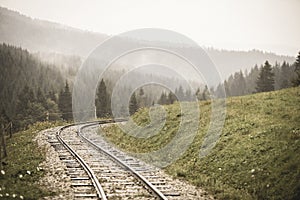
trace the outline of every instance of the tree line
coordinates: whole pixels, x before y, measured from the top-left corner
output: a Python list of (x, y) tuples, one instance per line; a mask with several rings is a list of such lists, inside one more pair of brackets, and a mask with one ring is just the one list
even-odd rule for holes
[[(281, 65), (277, 63), (273, 66), (267, 61), (259, 67), (257, 65), (252, 68), (248, 74), (247, 70), (244, 74), (241, 70), (232, 75), (226, 80), (215, 88), (208, 89), (207, 85), (198, 88), (194, 94), (197, 100), (208, 100), (213, 96), (218, 97), (222, 85), (224, 88), (227, 96), (238, 96), (261, 92), (273, 91), (300, 85), (300, 51), (295, 63), (291, 65), (285, 61)], [(141, 88), (136, 92), (131, 95), (129, 103), (129, 114), (131, 115), (135, 113), (139, 108), (146, 107), (156, 104), (165, 105), (172, 104), (178, 100), (185, 101), (196, 101), (191, 97), (193, 96), (191, 90), (185, 89), (181, 86), (177, 87), (174, 92), (162, 90), (161, 95), (150, 103), (149, 102), (143, 88)], [(110, 93), (104, 80), (102, 79), (98, 88), (95, 102), (97, 117), (111, 117), (112, 115), (110, 105), (111, 107)]]
[[(16, 47), (4, 44), (0, 44), (0, 65), (1, 69), (0, 78), (0, 124), (6, 124), (13, 121), (15, 131), (23, 129), (29, 125), (39, 121), (48, 121), (63, 120), (70, 121), (73, 119), (72, 106), (72, 97), (71, 86), (53, 64), (46, 64), (42, 62), (26, 50)], [(237, 72), (231, 76), (221, 84), (215, 88), (209, 88), (206, 86), (199, 86), (193, 95), (191, 90), (180, 86), (176, 88), (174, 93), (161, 88), (142, 87), (132, 94), (130, 98), (128, 109), (130, 115), (134, 114), (139, 108), (145, 107), (149, 107), (155, 104), (162, 104), (160, 105), (172, 104), (178, 100), (189, 101), (194, 101), (193, 96), (195, 95), (198, 100), (209, 100), (213, 95), (217, 97), (221, 86), (224, 86), (227, 96), (236, 96), (276, 90), (300, 85), (300, 51), (294, 64), (290, 64), (284, 61), (282, 64), (276, 63), (272, 67), (268, 61), (259, 67), (256, 65), (250, 71), (241, 72)], [(107, 118), (112, 117), (111, 108), (111, 94), (113, 81), (102, 79), (97, 88), (95, 103), (97, 117), (102, 118)], [(124, 86), (124, 92), (130, 91), (129, 86)]]
[(256, 65), (248, 72), (243, 73), (242, 71), (236, 73), (232, 75), (226, 80), (216, 88), (216, 91), (214, 91), (214, 95), (218, 96), (218, 89), (221, 85), (225, 88), (226, 96), (238, 96), (250, 94), (260, 92), (265, 92), (283, 89), (286, 88), (300, 86), (300, 51), (296, 59), (295, 63), (291, 64), (284, 62), (282, 64), (276, 63), (273, 66), (267, 61), (259, 67)]
[[(296, 87), (300, 85), (300, 52), (299, 52), (296, 59), (295, 63), (291, 64), (284, 62), (281, 64), (277, 63), (273, 66), (267, 61), (259, 67), (256, 64), (248, 73), (247, 69), (244, 73), (241, 71), (235, 73), (222, 83), (219, 84), (216, 88), (212, 88), (208, 89), (207, 85), (200, 87), (196, 90), (195, 95), (198, 100), (209, 100), (212, 96), (217, 97), (221, 96), (222, 92), (222, 88), (224, 88), (227, 97), (234, 96), (239, 96), (261, 92), (266, 92), (271, 91), (278, 90), (291, 87)], [(163, 91), (157, 103), (162, 104), (171, 104), (175, 101), (172, 92), (167, 93)], [(192, 101), (191, 96), (190, 90), (184, 91), (181, 86), (175, 91), (175, 97), (179, 97), (185, 101)]]
[(69, 121), (73, 120), (72, 107), (72, 98), (68, 83), (67, 81), (63, 90), (62, 88), (58, 95), (52, 91), (51, 91), (46, 94), (39, 88), (36, 94), (35, 94), (33, 89), (26, 84), (17, 98), (16, 110), (17, 110), (16, 114), (12, 116), (8, 116), (5, 109), (3, 107), (1, 111), (1, 116), (0, 120), (1, 124), (8, 124), (9, 122), (13, 122), (13, 130), (16, 131), (21, 130), (26, 128), (30, 125), (36, 122), (47, 121), (55, 121), (62, 120)]
[(25, 128), (29, 125), (38, 121), (53, 120), (71, 120), (72, 104), (68, 83), (64, 84), (63, 78), (60, 72), (56, 70), (56, 67), (50, 64), (43, 63), (38, 59), (27, 51), (21, 48), (12, 46), (5, 44), (0, 44), (0, 67), (1, 71), (0, 76), (0, 123), (4, 125), (12, 121), (14, 132)]

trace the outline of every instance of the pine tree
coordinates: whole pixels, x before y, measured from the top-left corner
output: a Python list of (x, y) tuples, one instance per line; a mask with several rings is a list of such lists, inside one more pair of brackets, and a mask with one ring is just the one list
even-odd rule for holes
[(107, 91), (106, 85), (103, 79), (102, 79), (98, 88), (97, 92), (96, 96), (97, 95), (95, 102), (96, 106), (96, 111), (97, 117), (106, 117), (110, 115), (110, 100), (109, 95)]
[(282, 65), (281, 64), (280, 75), (279, 89), (287, 88), (291, 86), (289, 78), (290, 76), (290, 68), (289, 64), (284, 61)]
[(62, 89), (59, 96), (59, 101), (58, 105), (60, 110), (62, 113), (62, 118), (65, 120), (69, 121), (73, 120), (72, 105), (72, 96), (70, 91), (68, 82), (66, 81), (65, 87), (63, 91)]
[(268, 61), (266, 61), (264, 66), (262, 67), (258, 78), (256, 84), (257, 84), (256, 89), (257, 92), (264, 92), (273, 91), (274, 89), (274, 73), (272, 72), (272, 68)]
[(258, 65), (255, 65), (254, 68), (251, 69), (248, 75), (245, 79), (246, 83), (246, 94), (251, 94), (256, 92), (256, 84), (260, 71)]
[(184, 99), (184, 92), (182, 87), (180, 84), (178, 91), (176, 87), (175, 93), (176, 97), (181, 101), (185, 100)]
[(159, 101), (158, 99), (158, 104), (162, 105), (166, 105), (167, 103), (167, 97), (165, 93), (166, 92), (162, 92)]
[(225, 80), (224, 83), (224, 87), (226, 96), (231, 96), (230, 86), (229, 85), (228, 81)]
[(300, 53), (299, 51), (297, 58), (296, 57), (296, 62), (294, 63), (295, 67), (295, 71), (296, 75), (295, 79), (293, 81), (293, 86), (300, 86)]
[(223, 93), (225, 92), (223, 87), (224, 85), (220, 83), (219, 85), (218, 83), (218, 87), (217, 85), (214, 95), (218, 98), (223, 98), (227, 95)]
[(195, 97), (196, 96), (198, 100), (201, 100), (201, 93), (200, 88), (198, 88), (195, 93)]
[(137, 99), (139, 107), (142, 108), (140, 107), (145, 107), (146, 105), (146, 98), (143, 88), (140, 88), (138, 95), (138, 99)]
[(137, 94), (133, 93), (130, 99), (129, 106), (129, 111), (130, 115), (133, 115), (138, 109), (138, 104), (136, 99), (136, 95)]
[(206, 84), (203, 92), (202, 95), (202, 100), (208, 100), (210, 97), (208, 89), (208, 87)]
[(230, 92), (231, 96), (240, 96), (246, 94), (246, 82), (242, 71), (234, 73), (234, 75), (231, 80), (230, 88)]
[(187, 89), (185, 93), (185, 100), (187, 101), (191, 101), (192, 99), (191, 90)]
[(176, 100), (177, 102), (177, 99), (175, 95), (172, 91), (170, 91), (167, 98), (167, 104), (173, 104)]

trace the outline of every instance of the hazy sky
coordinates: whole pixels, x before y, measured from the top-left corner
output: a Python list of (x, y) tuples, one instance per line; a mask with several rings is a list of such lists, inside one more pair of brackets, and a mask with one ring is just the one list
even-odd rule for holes
[(289, 55), (295, 56), (300, 50), (300, 0), (192, 0), (81, 0), (0, 0), (0, 5), (20, 12), (31, 17), (48, 20), (83, 29), (108, 34), (116, 34), (130, 30), (140, 28), (161, 28), (173, 30), (185, 35), (196, 41), (200, 46), (211, 46), (217, 48), (246, 50), (257, 49), (274, 52), (278, 54)]

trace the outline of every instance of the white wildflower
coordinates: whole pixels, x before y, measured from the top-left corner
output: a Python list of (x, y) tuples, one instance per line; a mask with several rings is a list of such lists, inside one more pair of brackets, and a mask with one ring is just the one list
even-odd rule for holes
[(23, 178), (23, 175), (21, 174), (19, 174), (19, 178)]
[(219, 171), (223, 170), (221, 169), (223, 168), (218, 168)]
[(253, 169), (252, 168), (251, 173), (254, 173), (255, 171), (255, 169)]
[(28, 170), (27, 169), (27, 174), (30, 175), (32, 173)]
[(0, 193), (0, 197), (3, 197), (2, 193), (1, 195)]
[(6, 193), (5, 196), (9, 196), (9, 193)]
[(14, 198), (18, 195), (15, 194), (13, 194), (12, 197)]
[(21, 195), (20, 194), (20, 199), (24, 199), (25, 198)]
[(37, 167), (37, 171), (40, 171), (40, 169), (41, 168)]
[(4, 175), (5, 175), (5, 171), (3, 170), (1, 170), (1, 174)]

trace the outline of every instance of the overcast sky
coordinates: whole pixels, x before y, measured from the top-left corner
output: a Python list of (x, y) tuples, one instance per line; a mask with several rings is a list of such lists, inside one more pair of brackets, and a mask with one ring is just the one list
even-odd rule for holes
[(265, 51), (270, 51), (279, 54), (296, 56), (300, 48), (300, 0), (192, 0), (0, 0), (0, 5), (32, 17), (56, 22), (86, 30), (108, 34), (117, 34), (130, 30), (140, 28), (161, 28), (173, 30), (185, 35), (196, 41), (199, 45), (203, 46), (227, 49), (242, 50), (246, 50), (257, 49)]

